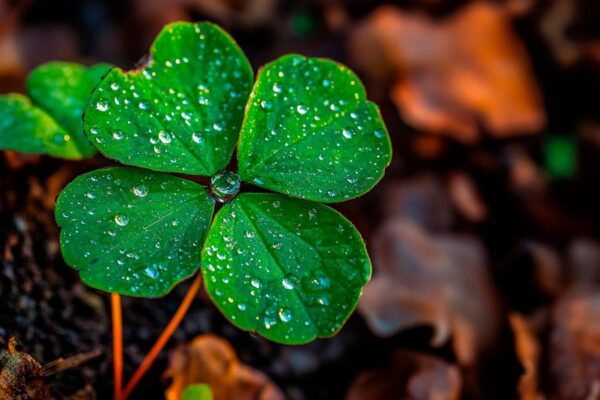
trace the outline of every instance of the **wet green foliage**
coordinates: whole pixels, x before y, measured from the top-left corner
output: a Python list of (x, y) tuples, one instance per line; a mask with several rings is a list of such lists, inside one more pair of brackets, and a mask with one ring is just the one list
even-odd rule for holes
[[(110, 168), (85, 174), (67, 186), (57, 202), (56, 217), (61, 229), (62, 252), (68, 264), (79, 270), (85, 283), (100, 289), (139, 297), (160, 296), (202, 267), (206, 290), (217, 306), (234, 325), (281, 343), (298, 344), (335, 334), (354, 309), (372, 268), (361, 236), (349, 221), (330, 207), (311, 201), (336, 202), (359, 196), (372, 188), (381, 177), (391, 158), (390, 140), (376, 105), (366, 100), (364, 87), (349, 69), (332, 61), (287, 55), (261, 69), (253, 89), (249, 63), (230, 37), (213, 24), (174, 23), (164, 28), (152, 46), (150, 60), (142, 69), (126, 72), (114, 68), (97, 86), (84, 114), (85, 132), (102, 153), (125, 164), (148, 168)], [(161, 173), (174, 172), (212, 176), (210, 192), (196, 183)], [(242, 181), (281, 193), (239, 193)], [(240, 174), (225, 170), (238, 143)], [(216, 203), (225, 203), (209, 226)]]
[(249, 63), (243, 53), (228, 35), (214, 24), (170, 24), (161, 32), (152, 46), (148, 63), (143, 68), (127, 72), (115, 69), (104, 79), (92, 96), (85, 118), (85, 130), (92, 141), (104, 155), (128, 164), (165, 172), (181, 172), (200, 175), (212, 175), (227, 166), (236, 145), (246, 102), (252, 86), (253, 74)]
[(101, 78), (112, 66), (100, 64), (87, 68), (74, 63), (52, 62), (40, 66), (33, 70), (28, 78), (27, 85), (30, 98), (17, 94), (0, 95), (0, 149), (14, 150), (25, 153), (44, 154), (71, 159), (78, 159), (93, 155), (97, 150), (90, 144), (83, 132), (82, 114), (88, 102), (90, 94)]
[(246, 120), (241, 132), (238, 156), (241, 179), (259, 186), (295, 196), (323, 202), (337, 202), (356, 197), (371, 189), (382, 176), (384, 169), (390, 161), (391, 145), (377, 107), (366, 99), (365, 90), (357, 76), (345, 67), (329, 60), (304, 58), (296, 55), (285, 56), (266, 66), (260, 72), (247, 109)]
[(275, 341), (287, 343), (306, 343), (318, 337), (331, 336), (340, 328), (355, 307), (362, 288), (370, 278), (371, 268), (369, 259), (361, 237), (350, 222), (334, 210), (321, 204), (272, 193), (243, 193), (222, 208), (218, 213), (206, 241), (202, 256), (202, 270), (208, 291), (214, 301), (234, 324), (244, 329), (256, 332)]

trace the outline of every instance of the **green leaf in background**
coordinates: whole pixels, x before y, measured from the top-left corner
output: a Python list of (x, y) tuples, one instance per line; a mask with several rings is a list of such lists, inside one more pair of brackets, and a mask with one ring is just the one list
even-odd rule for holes
[(62, 128), (42, 110), (34, 106), (28, 98), (19, 94), (0, 95), (0, 149), (17, 151), (23, 153), (44, 154), (71, 159), (80, 159), (83, 155), (70, 134)]
[(554, 135), (547, 138), (544, 144), (545, 168), (549, 175), (555, 178), (568, 178), (572, 177), (576, 169), (577, 163), (577, 144), (575, 139), (570, 136), (562, 136)]
[(83, 113), (92, 92), (100, 80), (113, 66), (105, 64), (98, 64), (88, 68), (78, 64), (63, 62), (50, 62), (35, 68), (30, 74), (27, 81), (28, 93), (34, 104), (42, 109), (69, 133), (84, 157), (94, 154), (96, 150), (89, 142), (83, 132)]
[(382, 176), (391, 159), (391, 146), (389, 137), (376, 105), (366, 100), (365, 90), (357, 76), (347, 68), (332, 61), (287, 55), (266, 66), (260, 71), (250, 99), (241, 133), (238, 154), (240, 179), (259, 186), (294, 196), (325, 202), (337, 202), (356, 197), (370, 190)]
[(103, 154), (124, 163), (160, 171), (207, 175), (212, 175), (227, 166), (236, 145), (245, 105), (251, 89), (253, 74), (250, 64), (232, 38), (217, 26), (209, 23), (194, 24), (181, 22), (168, 25), (159, 35), (152, 46), (148, 63), (142, 68), (127, 72), (117, 69), (110, 72), (94, 93), (85, 114), (85, 132)]
[(186, 387), (182, 395), (182, 400), (212, 400), (213, 396), (211, 388), (206, 384), (197, 384), (191, 385)]
[(161, 296), (169, 292), (172, 287), (198, 270), (202, 245), (213, 214), (214, 202), (209, 196), (205, 188), (193, 182), (169, 175), (133, 168), (118, 167), (98, 170), (80, 176), (70, 183), (59, 196), (56, 207), (56, 221), (62, 229), (60, 237), (62, 253), (67, 264), (78, 270), (83, 281), (90, 286), (103, 290), (132, 296), (149, 297)]
[(309, 342), (317, 337), (330, 337), (338, 331), (354, 309), (364, 286), (371, 274), (370, 262), (362, 239), (352, 224), (336, 211), (324, 205), (276, 194), (246, 193), (238, 196), (219, 211), (208, 234), (202, 256), (202, 269), (208, 294), (227, 318), (235, 325), (243, 329), (256, 332), (273, 341), (289, 344), (300, 344)]

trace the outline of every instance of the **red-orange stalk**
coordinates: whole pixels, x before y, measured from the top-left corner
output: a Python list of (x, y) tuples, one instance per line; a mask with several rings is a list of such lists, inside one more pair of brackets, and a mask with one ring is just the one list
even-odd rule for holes
[(201, 286), (201, 273), (198, 273), (189, 288), (185, 296), (176, 312), (152, 348), (133, 375), (123, 391), (121, 400), (126, 400), (139, 382), (151, 366), (179, 325), (184, 317)]
[(114, 400), (122, 400), (121, 393), (122, 388), (123, 366), (122, 320), (121, 300), (119, 294), (111, 293), (112, 326), (113, 330), (113, 359), (114, 381)]

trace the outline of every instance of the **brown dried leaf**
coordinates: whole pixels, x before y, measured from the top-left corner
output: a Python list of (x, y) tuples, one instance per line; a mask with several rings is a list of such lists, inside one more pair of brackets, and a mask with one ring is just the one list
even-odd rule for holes
[(444, 344), (452, 335), (452, 344), (460, 365), (473, 365), (479, 352), (494, 343), (498, 321), (498, 308), (496, 291), (491, 282), (487, 269), (484, 250), (476, 239), (462, 236), (440, 235), (430, 235), (413, 223), (401, 218), (397, 218), (384, 225), (373, 240), (373, 255), (375, 275), (365, 288), (359, 309), (373, 332), (381, 336), (390, 336), (404, 329), (426, 325), (432, 326), (434, 330), (432, 345), (437, 346)]
[(524, 371), (519, 380), (518, 385), (518, 393), (521, 400), (537, 400), (541, 397), (538, 387), (538, 366), (540, 354), (540, 346), (538, 340), (526, 319), (521, 314), (513, 313), (509, 315), (510, 326), (513, 332), (517, 357)]
[(42, 367), (34, 358), (27, 354), (16, 350), (16, 339), (13, 337), (9, 339), (8, 350), (0, 360), (0, 399), (21, 400), (47, 400), (52, 398), (49, 387), (44, 379)]
[(388, 218), (402, 217), (412, 221), (417, 224), (432, 230), (439, 230), (448, 228), (453, 223), (453, 215), (451, 205), (444, 187), (442, 181), (433, 175), (422, 175), (411, 179), (393, 182), (388, 186), (384, 192), (384, 215)]
[(600, 243), (582, 237), (573, 239), (568, 248), (568, 262), (570, 269), (570, 287), (574, 290), (578, 290), (591, 289), (600, 287), (600, 268), (597, 267), (600, 265)]
[(432, 133), (444, 134), (466, 143), (474, 143), (480, 136), (480, 122), (493, 136), (502, 137), (539, 132), (543, 127), (546, 119), (541, 99), (525, 49), (511, 28), (509, 15), (501, 8), (486, 2), (474, 2), (459, 10), (456, 14), (442, 21), (433, 20), (421, 14), (408, 12), (389, 6), (380, 7), (354, 34), (351, 43), (355, 64), (367, 73), (380, 78), (393, 70), (396, 78), (391, 95), (404, 119), (417, 128)]
[(284, 396), (267, 376), (240, 363), (234, 350), (228, 342), (221, 338), (214, 335), (207, 334), (196, 337), (192, 342), (187, 345), (178, 347), (171, 355), (169, 367), (164, 376), (172, 379), (172, 383), (166, 391), (165, 396), (167, 400), (180, 400), (183, 390), (189, 385), (200, 383), (208, 384), (213, 392), (214, 400), (283, 400)]
[(467, 219), (473, 222), (481, 222), (487, 218), (488, 211), (486, 206), (480, 196), (476, 185), (469, 175), (461, 171), (453, 171), (448, 178), (448, 189), (451, 201), (456, 209)]
[(589, 292), (569, 295), (562, 298), (554, 308), (552, 318), (553, 329), (550, 338), (549, 360), (550, 368), (550, 380), (553, 384), (553, 393), (562, 400), (598, 399), (598, 392), (600, 388), (600, 292)]
[(460, 398), (462, 387), (462, 380), (458, 368), (441, 360), (431, 356), (411, 351), (395, 351), (387, 367), (381, 370), (365, 372), (359, 375), (351, 386), (345, 400), (394, 400), (398, 399), (419, 400), (456, 400)]

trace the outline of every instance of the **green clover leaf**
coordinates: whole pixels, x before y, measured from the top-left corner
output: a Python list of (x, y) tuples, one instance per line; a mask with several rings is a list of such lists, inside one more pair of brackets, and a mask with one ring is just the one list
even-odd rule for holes
[(12, 94), (0, 96), (0, 148), (28, 153), (38, 153), (71, 159), (78, 159), (91, 156), (96, 152), (83, 133), (82, 115), (92, 91), (103, 75), (112, 67), (103, 63), (87, 68), (78, 64), (61, 62), (50, 62), (33, 69), (27, 80), (28, 93), (31, 100), (22, 95)]
[[(211, 176), (210, 194), (198, 184), (157, 172), (133, 168), (112, 168), (86, 174), (67, 186), (57, 204), (57, 220), (62, 229), (61, 244), (66, 263), (79, 270), (85, 283), (103, 290), (141, 297), (161, 295), (201, 267), (207, 292), (224, 315), (239, 328), (252, 331), (279, 343), (299, 344), (337, 333), (352, 312), (372, 271), (364, 243), (354, 226), (335, 210), (314, 201), (337, 202), (364, 194), (380, 179), (391, 158), (390, 139), (376, 106), (367, 100), (363, 86), (351, 71), (333, 61), (286, 55), (263, 68), (251, 90), (252, 72), (243, 54), (229, 36), (212, 24), (175, 23), (167, 26), (152, 45), (150, 62), (140, 69), (128, 72), (114, 69), (98, 84), (84, 113), (85, 132), (101, 152), (124, 163), (153, 170)], [(282, 193), (239, 193), (242, 181)], [(240, 176), (226, 169), (239, 138), (238, 155)], [(209, 227), (215, 203), (224, 203)], [(142, 197), (135, 195), (140, 185), (148, 189)]]
[(370, 261), (361, 237), (351, 223), (336, 211), (324, 205), (277, 194), (245, 193), (238, 196), (218, 212), (208, 235), (202, 256), (202, 270), (210, 296), (232, 323), (246, 330), (254, 331), (274, 341), (292, 344), (306, 343), (318, 337), (329, 337), (337, 332), (355, 307), (363, 287), (369, 279), (371, 272)]
[(107, 168), (84, 174), (68, 185), (58, 198), (56, 209), (56, 221), (62, 229), (60, 238), (63, 256), (68, 264), (78, 270), (83, 281), (90, 286), (107, 291), (134, 296), (155, 297), (164, 295), (178, 282), (196, 272), (200, 263), (200, 252), (213, 212), (214, 203), (210, 198), (205, 188), (190, 181), (165, 174), (131, 168)]
[(127, 164), (165, 172), (181, 172), (200, 175), (211, 175), (226, 167), (236, 145), (245, 105), (251, 88), (253, 77), (251, 66), (242, 52), (229, 35), (213, 24), (173, 23), (164, 28), (151, 47), (150, 59), (144, 67), (128, 72), (116, 69), (109, 73), (92, 96), (85, 117), (85, 130), (92, 141), (104, 155)]
[(365, 89), (353, 72), (341, 65), (328, 60), (306, 58), (295, 55), (287, 55), (264, 67), (260, 72), (249, 103), (239, 145), (239, 171), (241, 179), (259, 186), (294, 196), (325, 202), (337, 202), (356, 197), (370, 190), (383, 175), (384, 168), (390, 163), (391, 144), (377, 107), (366, 99)]

